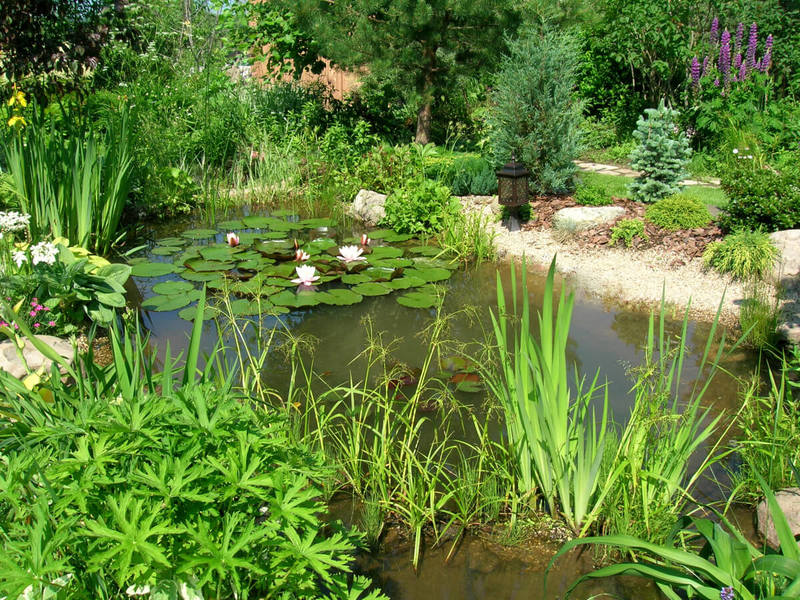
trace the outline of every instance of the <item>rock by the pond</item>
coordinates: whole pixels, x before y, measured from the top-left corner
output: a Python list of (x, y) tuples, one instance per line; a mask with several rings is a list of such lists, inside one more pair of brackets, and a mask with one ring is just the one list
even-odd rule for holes
[(385, 207), (386, 195), (369, 190), (361, 189), (356, 196), (350, 208), (350, 214), (354, 217), (359, 219), (370, 225), (376, 225), (385, 217)]
[[(52, 361), (39, 352), (27, 339), (21, 351), (25, 362), (23, 363), (18, 354), (14, 342), (9, 340), (0, 343), (0, 369), (7, 372), (17, 378), (23, 378), (29, 371), (34, 372), (43, 367), (46, 370), (50, 368)], [(71, 364), (74, 357), (74, 351), (72, 345), (67, 341), (54, 336), (44, 335), (39, 335), (35, 337), (48, 345)]]
[(553, 227), (557, 229), (568, 231), (577, 231), (590, 228), (605, 223), (612, 222), (625, 213), (625, 208), (616, 206), (588, 207), (579, 206), (564, 208), (556, 212), (553, 217)]
[[(778, 491), (775, 495), (777, 503), (786, 517), (793, 536), (800, 534), (800, 488), (795, 487)], [(757, 506), (757, 514), (758, 532), (764, 538), (771, 547), (778, 549), (780, 544), (769, 509), (765, 499)]]
[(780, 252), (780, 257), (773, 270), (773, 280), (780, 285), (784, 299), (781, 308), (781, 315), (780, 322), (776, 330), (779, 338), (788, 343), (800, 345), (800, 229), (794, 229), (775, 232), (769, 235), (771, 239)]

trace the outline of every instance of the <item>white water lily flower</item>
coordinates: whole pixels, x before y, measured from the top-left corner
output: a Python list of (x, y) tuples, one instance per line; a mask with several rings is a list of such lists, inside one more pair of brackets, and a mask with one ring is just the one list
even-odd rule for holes
[(300, 249), (297, 249), (295, 255), (295, 261), (300, 262), (306, 261), (310, 258), (310, 254)]
[(320, 278), (316, 273), (316, 268), (312, 265), (302, 265), (295, 268), (297, 276), (297, 278), (291, 280), (293, 283), (310, 286), (311, 285)]
[(232, 247), (235, 247), (239, 245), (240, 241), (239, 237), (236, 233), (232, 232), (228, 232), (226, 236), (226, 240), (228, 244)]
[(126, 590), (126, 594), (131, 597), (135, 596), (146, 595), (150, 593), (150, 585), (145, 585), (141, 586), (131, 585)]
[(21, 251), (15, 251), (12, 256), (13, 260), (16, 264), (19, 269), (23, 263), (27, 262), (28, 258), (25, 252)]
[(339, 252), (338, 259), (346, 263), (366, 260), (365, 257), (362, 257), (363, 249), (353, 245), (351, 246), (343, 246), (339, 247)]
[(54, 264), (58, 253), (58, 250), (55, 244), (48, 242), (40, 242), (31, 248), (32, 265), (36, 265), (40, 263), (44, 263), (50, 265)]

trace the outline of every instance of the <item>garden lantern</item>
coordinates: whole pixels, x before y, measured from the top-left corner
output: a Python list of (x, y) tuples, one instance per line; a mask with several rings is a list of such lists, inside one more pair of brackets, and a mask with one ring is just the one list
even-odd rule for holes
[(530, 173), (512, 154), (512, 160), (496, 172), (498, 180), (498, 201), (501, 206), (510, 207), (510, 216), (508, 226), (510, 230), (515, 231), (519, 230), (520, 217), (519, 212), (519, 207), (528, 203), (529, 190), (528, 183)]

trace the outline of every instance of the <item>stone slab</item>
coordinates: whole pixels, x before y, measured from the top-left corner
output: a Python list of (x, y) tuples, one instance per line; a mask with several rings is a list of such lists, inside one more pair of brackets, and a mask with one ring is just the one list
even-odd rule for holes
[(367, 225), (376, 226), (385, 216), (385, 207), (386, 195), (369, 190), (361, 189), (356, 196), (351, 205), (349, 211), (352, 216), (362, 221)]
[[(29, 340), (25, 340), (24, 346), (21, 351), (25, 362), (20, 359), (14, 342), (9, 339), (0, 343), (0, 369), (7, 372), (17, 378), (22, 378), (30, 372), (34, 372), (42, 368), (46, 370), (50, 369), (52, 361), (44, 356), (31, 344)], [(74, 357), (74, 351), (72, 345), (67, 341), (54, 336), (40, 335), (36, 338), (48, 345), (71, 364)]]
[(553, 218), (553, 227), (557, 229), (572, 231), (577, 231), (590, 228), (602, 224), (612, 222), (625, 214), (625, 208), (616, 206), (588, 207), (581, 206), (564, 208), (556, 212)]

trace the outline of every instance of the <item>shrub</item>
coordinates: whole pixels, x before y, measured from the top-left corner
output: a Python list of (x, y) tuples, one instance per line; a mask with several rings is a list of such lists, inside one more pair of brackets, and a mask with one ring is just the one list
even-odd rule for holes
[(496, 166), (503, 164), (514, 155), (530, 170), (532, 188), (539, 193), (564, 193), (572, 189), (576, 167), (573, 162), (580, 154), (580, 126), (582, 118), (582, 103), (574, 93), (579, 62), (576, 41), (568, 34), (547, 28), (543, 33), (529, 29), (517, 39), (509, 41), (509, 53), (504, 59), (495, 80), (492, 106), (487, 115), (490, 142)]
[(380, 224), (391, 228), (400, 233), (424, 234), (437, 232), (441, 230), (444, 224), (446, 215), (458, 211), (458, 202), (451, 196), (449, 188), (437, 182), (418, 177), (388, 195), (385, 205), (386, 214)]
[(784, 168), (779, 172), (767, 167), (762, 168), (746, 159), (733, 161), (722, 173), (721, 186), (729, 198), (719, 219), (720, 226), (727, 230), (762, 228), (769, 232), (800, 227), (800, 170), (792, 167)]
[(584, 184), (578, 186), (574, 195), (574, 200), (579, 204), (587, 206), (604, 206), (612, 204), (612, 199), (604, 187), (590, 184)]
[(660, 200), (648, 208), (646, 212), (646, 218), (657, 226), (672, 231), (684, 229), (691, 229), (705, 226), (713, 219), (703, 201), (684, 195), (678, 194)]
[(680, 189), (679, 183), (688, 176), (686, 169), (691, 153), (687, 137), (678, 127), (678, 111), (666, 107), (663, 100), (658, 109), (645, 109), (645, 115), (638, 120), (636, 129), (633, 134), (639, 144), (631, 154), (631, 166), (642, 172), (629, 187), (633, 199), (638, 201), (653, 202), (665, 197), (678, 193)]
[(0, 586), (10, 598), (122, 598), (135, 595), (152, 598), (356, 598), (368, 583), (360, 576), (348, 585), (349, 559), (358, 538), (320, 520), (325, 510), (320, 484), (326, 472), (321, 456), (291, 442), (285, 417), (263, 406), (256, 409), (248, 399), (239, 397), (224, 382), (217, 386), (195, 378), (196, 358), (185, 368), (183, 385), (177, 383), (173, 361), (166, 358), (167, 372), (157, 375), (140, 336), (122, 340), (112, 333), (113, 358), (119, 369), (101, 370), (88, 358), (71, 374), (78, 379), (75, 385), (63, 384), (56, 375), (50, 383), (50, 401), (0, 371), (6, 481), (0, 501), (0, 529), (3, 533)]
[(623, 219), (612, 228), (612, 233), (610, 241), (610, 245), (615, 245), (618, 241), (622, 240), (627, 248), (633, 245), (633, 239), (637, 237), (647, 242), (649, 238), (645, 232), (645, 223), (640, 219)]
[(703, 255), (703, 259), (706, 265), (724, 274), (731, 274), (735, 279), (746, 280), (755, 278), (763, 279), (771, 270), (778, 256), (778, 251), (767, 234), (760, 231), (747, 231), (743, 230), (726, 236), (722, 241), (713, 242), (708, 245)]
[[(526, 203), (517, 207), (517, 215), (521, 222), (529, 222), (535, 215), (533, 212), (529, 203)], [(511, 217), (512, 213), (512, 207), (507, 206), (503, 206), (501, 210), (501, 219), (504, 221)]]

